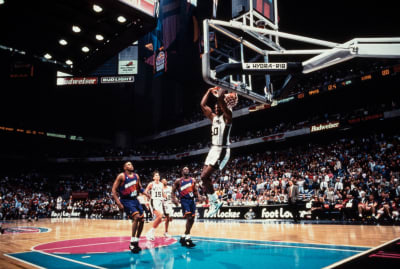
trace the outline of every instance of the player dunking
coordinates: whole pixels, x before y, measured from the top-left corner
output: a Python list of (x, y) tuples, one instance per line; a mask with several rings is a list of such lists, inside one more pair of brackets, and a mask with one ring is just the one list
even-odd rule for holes
[(150, 191), (151, 193), (151, 206), (153, 210), (153, 214), (157, 217), (156, 218), (153, 223), (153, 227), (147, 232), (146, 236), (148, 240), (153, 240), (155, 239), (154, 234), (155, 229), (158, 227), (162, 220), (163, 212), (163, 202), (164, 198), (163, 193), (163, 189), (164, 185), (160, 182), (160, 176), (158, 171), (153, 172), (153, 181), (149, 183), (144, 193), (148, 195)]
[(174, 182), (171, 193), (172, 195), (172, 200), (177, 206), (178, 202), (176, 195), (176, 191), (178, 191), (181, 204), (184, 216), (186, 219), (186, 228), (185, 232), (181, 237), (180, 242), (182, 246), (191, 247), (195, 246), (191, 239), (190, 234), (191, 229), (194, 223), (196, 211), (195, 197), (200, 201), (197, 189), (195, 180), (189, 176), (189, 168), (185, 166), (182, 170), (182, 177)]
[(172, 222), (173, 207), (172, 202), (172, 188), (170, 185), (169, 187), (167, 181), (164, 177), (161, 182), (162, 182), (163, 186), (164, 201), (163, 206), (165, 218), (165, 231), (164, 236), (166, 237), (170, 237), (170, 235), (168, 233), (168, 231), (169, 223)]
[[(211, 129), (212, 145), (206, 159), (201, 176), (201, 179), (209, 200), (210, 206), (208, 216), (211, 216), (217, 213), (218, 209), (222, 206), (222, 202), (219, 202), (214, 190), (211, 178), (211, 176), (217, 169), (222, 170), (228, 162), (230, 155), (230, 150), (229, 146), (230, 144), (229, 137), (232, 124), (232, 111), (227, 104), (229, 102), (232, 108), (237, 102), (237, 95), (233, 94), (224, 95), (218, 87), (211, 88), (206, 92), (201, 101), (201, 107), (205, 116), (211, 120), (212, 124)], [(217, 95), (217, 101), (214, 112), (212, 110), (207, 104), (210, 93)]]
[(134, 168), (131, 162), (126, 162), (123, 167), (125, 172), (119, 174), (114, 182), (112, 189), (112, 195), (116, 203), (121, 210), (124, 209), (127, 215), (132, 217), (133, 222), (132, 225), (132, 233), (131, 242), (129, 248), (133, 253), (138, 253), (142, 250), (139, 246), (139, 239), (144, 226), (143, 213), (143, 209), (137, 198), (139, 194), (139, 192), (143, 192), (139, 176), (133, 172)]

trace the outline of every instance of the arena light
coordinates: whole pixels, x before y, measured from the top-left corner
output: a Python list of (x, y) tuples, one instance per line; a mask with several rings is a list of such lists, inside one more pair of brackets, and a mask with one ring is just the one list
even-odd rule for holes
[(44, 56), (44, 58), (49, 60), (50, 59), (53, 57), (48, 53), (47, 52)]
[(86, 53), (90, 51), (90, 49), (86, 46), (84, 46), (84, 48), (83, 46), (81, 50)]
[(79, 26), (73, 25), (72, 28), (73, 32), (78, 33), (80, 33), (81, 32), (81, 28)]
[(102, 41), (104, 38), (101, 34), (97, 34), (96, 37), (96, 38), (98, 41)]
[(59, 44), (64, 46), (68, 44), (68, 42), (64, 39), (60, 39), (59, 42)]
[(126, 18), (124, 16), (120, 16), (117, 18), (118, 22), (123, 23), (127, 22), (126, 21)]
[(103, 11), (102, 7), (96, 4), (93, 4), (93, 10), (97, 13), (99, 13)]
[(6, 2), (4, 0), (0, 0), (0, 5), (4, 4)]
[(69, 59), (67, 60), (66, 61), (67, 66), (68, 65), (72, 65), (74, 63)]

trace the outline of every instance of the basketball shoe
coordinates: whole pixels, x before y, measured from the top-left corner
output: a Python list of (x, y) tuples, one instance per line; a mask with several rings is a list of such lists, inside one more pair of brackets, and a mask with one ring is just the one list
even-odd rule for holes
[(184, 243), (184, 247), (185, 246), (189, 248), (196, 246), (196, 244), (194, 244), (190, 238), (187, 238), (183, 241), (185, 241)]
[(170, 236), (166, 231), (164, 234), (164, 237), (169, 238), (171, 238), (171, 234)]
[(210, 205), (208, 213), (206, 217), (211, 217), (215, 215), (221, 207), (223, 203), (218, 201), (218, 200), (215, 194), (209, 196), (209, 201)]
[(137, 241), (135, 242), (131, 242), (130, 246), (129, 247), (129, 248), (133, 254), (134, 252), (135, 254), (140, 252), (142, 250), (139, 246), (139, 242)]
[(146, 238), (151, 241), (155, 240), (154, 231), (155, 230), (151, 229), (146, 233)]

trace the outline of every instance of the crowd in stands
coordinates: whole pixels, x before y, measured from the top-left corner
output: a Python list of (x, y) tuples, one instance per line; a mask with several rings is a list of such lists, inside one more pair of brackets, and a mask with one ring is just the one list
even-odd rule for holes
[(399, 201), (400, 191), (399, 177), (400, 169), (400, 136), (386, 137), (380, 134), (358, 139), (342, 139), (327, 145), (309, 145), (300, 150), (275, 152), (258, 154), (234, 159), (230, 162), (229, 173), (220, 178), (218, 188), (222, 196), (227, 195), (227, 204), (252, 204), (287, 203), (287, 192), (288, 180), (293, 179), (299, 187), (300, 199), (307, 203), (312, 212), (312, 217), (316, 218), (338, 216), (343, 219), (365, 218), (368, 214), (377, 219), (384, 215), (393, 219), (398, 218), (400, 207)]
[[(98, 174), (94, 173), (84, 174), (88, 177), (84, 180), (79, 175), (75, 178), (66, 179), (62, 177), (56, 181), (52, 178), (51, 180), (36, 172), (12, 177), (4, 176), (0, 178), (0, 219), (21, 219), (34, 220), (40, 218), (51, 217), (52, 212), (58, 213), (64, 211), (70, 214), (74, 211), (83, 212), (89, 216), (96, 217), (100, 216), (107, 217), (113, 216), (120, 211), (112, 200), (110, 194), (111, 175), (106, 173), (110, 169), (106, 169)], [(86, 192), (91, 194), (87, 199), (73, 199), (71, 194), (74, 192)]]
[(0, 178), (0, 219), (18, 219), (23, 218), (30, 219), (38, 217), (49, 217), (52, 206), (52, 196), (49, 189), (47, 187), (48, 179), (34, 172), (29, 174), (16, 177), (12, 177), (4, 176)]
[[(287, 189), (289, 180), (293, 180), (299, 187), (299, 200), (306, 204), (306, 209), (311, 211), (312, 218), (356, 219), (370, 218), (378, 221), (382, 219), (394, 221), (399, 221), (400, 197), (400, 135), (373, 134), (357, 138), (344, 138), (325, 144), (310, 144), (278, 151), (262, 151), (235, 157), (231, 159), (225, 171), (214, 175), (214, 186), (220, 199), (224, 202), (225, 206), (251, 206), (277, 204), (285, 204), (288, 200)], [(116, 175), (122, 170), (115, 168), (109, 168), (96, 172), (79, 173), (48, 178), (37, 172), (11, 177), (1, 176), (0, 181), (0, 219), (48, 217), (54, 212), (65, 211), (71, 213), (79, 211), (89, 218), (103, 217), (120, 218), (121, 216), (111, 196), (111, 187)], [(152, 164), (136, 169), (146, 186), (151, 179), (151, 172), (156, 169), (171, 183), (180, 176), (182, 165), (173, 166), (157, 163), (157, 168)], [(202, 159), (184, 164), (189, 166), (192, 175), (198, 182), (202, 194), (202, 183), (200, 177), (202, 166)], [(72, 192), (88, 192), (88, 197), (84, 199), (72, 199)]]

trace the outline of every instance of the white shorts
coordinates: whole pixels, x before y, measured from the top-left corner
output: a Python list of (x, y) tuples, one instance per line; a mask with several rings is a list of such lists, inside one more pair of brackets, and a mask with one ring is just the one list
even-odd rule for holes
[(163, 204), (162, 200), (151, 200), (151, 205), (153, 212), (156, 211), (157, 211), (162, 214), (163, 212)]
[(172, 216), (173, 214), (173, 205), (170, 203), (164, 203), (164, 214), (167, 215)]
[(211, 148), (207, 156), (205, 163), (205, 165), (209, 165), (215, 168), (216, 169), (222, 170), (224, 168), (228, 161), (230, 157), (230, 148), (217, 146), (211, 146)]

